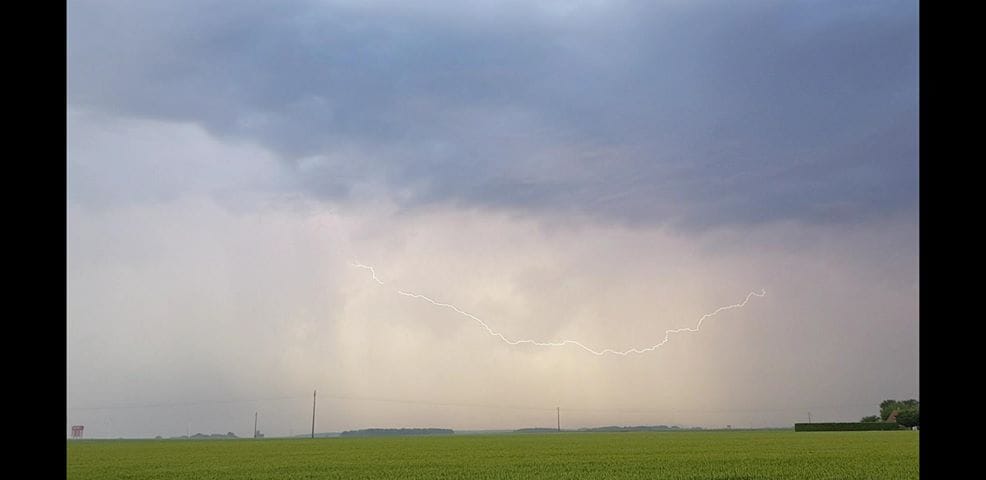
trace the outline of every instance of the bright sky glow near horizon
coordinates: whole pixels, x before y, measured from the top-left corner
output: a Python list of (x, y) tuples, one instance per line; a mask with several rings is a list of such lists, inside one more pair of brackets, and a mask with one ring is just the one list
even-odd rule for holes
[[(169, 436), (200, 432), (251, 436), (255, 411), (267, 437), (310, 432), (312, 389), (318, 389), (318, 432), (377, 427), (432, 427), (465, 430), (554, 426), (557, 405), (565, 428), (619, 425), (786, 427), (800, 420), (851, 421), (877, 413), (880, 400), (918, 398), (918, 2), (628, 1), (475, 2), (227, 1), (132, 2), (75, 0), (68, 2), (67, 160), (68, 198), (67, 425), (85, 424), (87, 438)], [(570, 344), (562, 348), (513, 341), (561, 342), (572, 338), (595, 350), (645, 348), (662, 342), (668, 330), (693, 328), (703, 315), (748, 300), (703, 320), (700, 331), (674, 334), (658, 348), (634, 355), (595, 354)], [(382, 285), (353, 261), (373, 266)]]

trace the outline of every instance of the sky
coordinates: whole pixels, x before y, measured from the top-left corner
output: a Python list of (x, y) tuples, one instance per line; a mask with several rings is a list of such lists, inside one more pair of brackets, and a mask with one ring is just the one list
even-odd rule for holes
[[(555, 426), (557, 406), (563, 428), (621, 425), (784, 427), (804, 421), (852, 421), (878, 412), (881, 400), (918, 398), (918, 18), (916, 1), (547, 1), (411, 2), (383, 1), (205, 1), (138, 2), (71, 0), (67, 11), (67, 369), (66, 428), (81, 423), (92, 438), (174, 436), (200, 432), (252, 436), (255, 411), (265, 436), (310, 434), (313, 390), (317, 389), (317, 432), (377, 427), (435, 427), (462, 430)], [(682, 330), (646, 353), (596, 355), (574, 344), (548, 346), (503, 341), (578, 342), (595, 351), (645, 349)]]

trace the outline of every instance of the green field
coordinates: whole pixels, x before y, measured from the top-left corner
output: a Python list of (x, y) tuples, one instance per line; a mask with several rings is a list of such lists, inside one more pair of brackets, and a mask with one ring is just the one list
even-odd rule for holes
[(127, 478), (132, 479), (377, 479), (524, 479), (528, 478), (737, 479), (783, 478), (794, 479), (899, 479), (918, 478), (918, 431), (860, 432), (718, 431), (708, 432), (575, 433), (488, 435), (462, 435), (423, 437), (232, 440), (88, 440), (67, 442), (67, 479)]

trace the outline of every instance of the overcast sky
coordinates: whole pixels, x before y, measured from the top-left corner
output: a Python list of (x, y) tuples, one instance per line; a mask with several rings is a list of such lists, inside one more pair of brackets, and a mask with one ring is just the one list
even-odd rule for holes
[[(319, 389), (317, 431), (377, 427), (513, 428), (555, 425), (555, 406), (561, 406), (563, 427), (664, 424), (711, 427), (788, 426), (797, 421), (852, 421), (876, 412), (883, 398), (918, 398), (918, 23), (917, 1), (664, 1), (420, 2), (376, 1), (202, 1), (139, 2), (71, 0), (67, 18), (68, 333), (67, 424), (85, 424), (87, 437), (172, 436), (198, 432), (252, 435), (254, 411), (270, 437), (310, 431), (312, 389)], [(465, 315), (397, 292), (417, 293), (470, 313), (510, 340), (577, 341), (594, 350), (644, 348), (660, 343), (669, 329), (695, 327), (701, 317), (764, 289), (767, 294), (703, 320), (699, 332), (681, 332), (647, 353), (599, 356), (573, 345), (508, 344)], [(382, 285), (353, 261), (373, 266)]]

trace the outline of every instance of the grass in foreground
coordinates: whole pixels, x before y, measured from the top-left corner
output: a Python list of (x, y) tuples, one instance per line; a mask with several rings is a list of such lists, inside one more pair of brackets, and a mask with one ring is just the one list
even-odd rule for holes
[(534, 478), (597, 479), (616, 478), (645, 479), (918, 479), (918, 432), (830, 432), (752, 431), (748, 432), (689, 432), (575, 433), (511, 435), (465, 435), (426, 437), (234, 440), (161, 440), (67, 441), (67, 479), (139, 478), (144, 479), (447, 479), (511, 479)]

